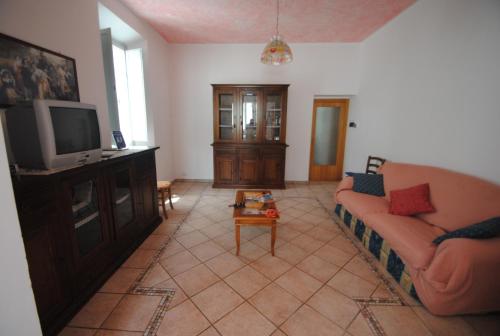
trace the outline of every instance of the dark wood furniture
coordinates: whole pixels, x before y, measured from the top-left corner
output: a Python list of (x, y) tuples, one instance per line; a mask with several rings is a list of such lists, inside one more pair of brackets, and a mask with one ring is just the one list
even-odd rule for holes
[(217, 188), (230, 188), (235, 187), (281, 189), (285, 188), (284, 177), (285, 179), (286, 137), (287, 85), (213, 85), (214, 121), (214, 143), (212, 144), (214, 152), (214, 181), (213, 186)]
[(373, 156), (369, 156), (367, 162), (367, 164), (365, 172), (367, 174), (378, 174), (378, 168), (385, 163), (386, 159), (385, 159), (378, 157)]
[[(245, 208), (235, 208), (233, 212), (233, 216), (235, 223), (236, 254), (238, 257), (240, 250), (240, 230), (241, 226), (263, 226), (271, 228), (271, 253), (273, 257), (276, 238), (276, 234), (277, 220), (280, 218), (278, 213), (275, 217), (268, 217), (263, 214), (245, 214)], [(271, 194), (271, 190), (261, 190), (257, 191), (253, 190), (238, 190), (235, 199), (235, 204), (240, 204), (245, 201), (244, 192), (259, 192)], [(273, 200), (272, 202), (266, 203), (266, 209), (277, 209)]]
[(56, 334), (152, 231), (162, 221), (158, 211), (155, 160), (155, 147), (145, 150), (129, 150), (118, 152), (111, 158), (92, 164), (48, 174), (13, 176), (13, 184), (32, 285), (39, 316), (44, 334), (50, 335)]

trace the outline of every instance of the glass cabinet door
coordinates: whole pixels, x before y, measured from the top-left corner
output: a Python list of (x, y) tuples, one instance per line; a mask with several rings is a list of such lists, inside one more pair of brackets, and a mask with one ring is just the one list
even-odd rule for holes
[(234, 93), (229, 91), (230, 92), (219, 92), (217, 95), (217, 102), (218, 124), (217, 135), (218, 139), (224, 141), (234, 141), (235, 137), (236, 124), (235, 115), (234, 97)]
[(281, 142), (282, 118), (282, 93), (266, 93), (265, 96), (264, 106), (265, 112), (265, 131), (264, 137), (267, 142)]
[(118, 232), (123, 228), (132, 223), (135, 219), (134, 204), (130, 171), (129, 167), (124, 167), (124, 168), (115, 170), (113, 173), (114, 180), (113, 193), (113, 210), (115, 227)]
[(259, 121), (258, 116), (258, 95), (256, 91), (243, 91), (241, 94), (241, 118), (240, 122), (241, 130), (240, 134), (242, 142), (256, 142), (258, 139), (258, 126)]
[(74, 184), (70, 186), (71, 194), (72, 219), (76, 237), (77, 247), (80, 257), (83, 257), (91, 252), (96, 248), (104, 241), (103, 232), (103, 226), (104, 216), (100, 208), (99, 203), (97, 187), (95, 179), (90, 179), (85, 181)]

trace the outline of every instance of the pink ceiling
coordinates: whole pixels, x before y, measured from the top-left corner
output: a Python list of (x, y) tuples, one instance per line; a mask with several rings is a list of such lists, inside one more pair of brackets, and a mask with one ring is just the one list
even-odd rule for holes
[[(151, 24), (168, 42), (175, 43), (264, 43), (274, 34), (276, 18), (276, 0), (122, 0), (131, 10)], [(360, 42), (415, 2), (417, 0), (280, 0), (280, 32), (288, 42)]]

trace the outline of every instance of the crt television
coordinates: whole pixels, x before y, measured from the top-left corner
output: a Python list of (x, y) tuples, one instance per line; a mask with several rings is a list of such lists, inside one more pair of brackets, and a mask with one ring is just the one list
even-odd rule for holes
[(6, 110), (6, 116), (7, 130), (14, 163), (24, 168), (35, 169), (52, 169), (85, 164), (97, 161), (101, 158), (101, 144), (99, 124), (96, 108), (94, 105), (66, 101), (34, 99), (32, 103), (17, 105)]

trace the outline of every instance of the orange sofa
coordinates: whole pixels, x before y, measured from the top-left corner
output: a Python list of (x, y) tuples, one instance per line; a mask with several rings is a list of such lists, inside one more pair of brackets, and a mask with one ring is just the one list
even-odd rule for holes
[[(476, 313), (500, 310), (500, 237), (481, 240), (459, 238), (449, 239), (436, 246), (432, 241), (442, 234), (494, 217), (500, 216), (500, 186), (474, 177), (434, 167), (387, 162), (378, 170), (384, 177), (385, 198), (352, 192), (353, 177), (343, 178), (336, 191), (336, 212), (344, 222), (363, 243), (381, 262), (384, 266), (409, 293), (418, 298), (433, 314), (446, 315), (468, 313)], [(389, 214), (389, 199), (390, 191), (414, 186), (423, 183), (430, 183), (431, 203), (437, 208), (435, 212), (409, 217)]]

